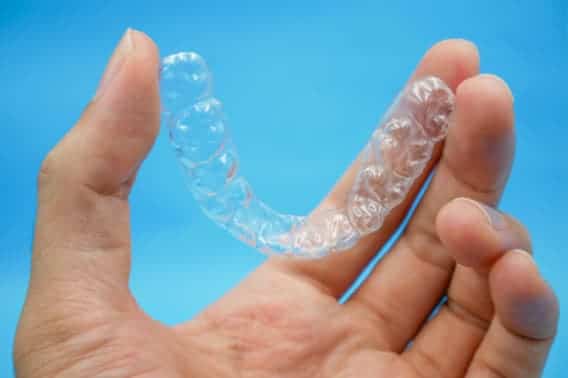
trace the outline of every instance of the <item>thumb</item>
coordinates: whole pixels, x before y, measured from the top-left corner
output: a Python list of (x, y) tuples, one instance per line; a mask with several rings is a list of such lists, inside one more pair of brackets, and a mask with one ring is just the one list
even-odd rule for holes
[[(123, 302), (118, 293), (128, 293), (128, 279), (130, 268), (130, 231), (127, 198), (138, 167), (150, 149), (158, 133), (160, 109), (158, 87), (159, 61), (157, 47), (147, 36), (140, 32), (128, 29), (122, 38), (109, 62), (96, 94), (79, 121), (48, 155), (43, 163), (38, 180), (38, 205), (29, 297), (51, 295), (77, 295), (84, 299), (85, 288), (96, 300)], [(51, 298), (51, 303), (61, 298)], [(52, 290), (56, 284), (59, 290)]]

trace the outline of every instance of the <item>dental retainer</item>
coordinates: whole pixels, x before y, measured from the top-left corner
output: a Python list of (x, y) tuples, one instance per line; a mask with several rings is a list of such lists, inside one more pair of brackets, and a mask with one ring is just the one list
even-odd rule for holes
[(283, 214), (273, 209), (257, 197), (247, 179), (239, 173), (239, 159), (220, 101), (213, 96), (212, 76), (204, 59), (194, 52), (182, 52), (163, 57), (161, 74), (162, 119), (168, 129), (171, 144), (188, 179), (190, 191), (204, 213), (217, 224), (245, 243), (267, 254), (315, 258), (351, 248), (364, 236), (380, 229), (391, 210), (401, 203), (432, 157), (434, 146), (446, 137), (450, 115), (454, 108), (454, 94), (441, 79), (431, 76), (420, 78), (411, 82), (404, 88), (391, 106), (359, 156), (356, 164), (358, 171), (352, 185), (341, 207), (315, 211), (306, 216)]

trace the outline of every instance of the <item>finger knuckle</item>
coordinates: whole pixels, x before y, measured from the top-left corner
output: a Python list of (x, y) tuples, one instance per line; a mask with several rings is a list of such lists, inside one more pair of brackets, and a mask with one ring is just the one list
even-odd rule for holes
[(53, 149), (47, 153), (42, 162), (40, 166), (37, 179), (38, 187), (41, 188), (45, 186), (52, 181), (54, 176), (57, 171), (57, 154), (56, 149)]

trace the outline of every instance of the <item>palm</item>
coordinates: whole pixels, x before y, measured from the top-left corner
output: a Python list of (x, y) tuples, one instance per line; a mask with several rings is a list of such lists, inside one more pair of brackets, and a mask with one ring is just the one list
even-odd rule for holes
[[(214, 377), (219, 376), (264, 377), (382, 377), (420, 377), (419, 368), (400, 355), (402, 345), (390, 345), (384, 338), (383, 325), (375, 316), (373, 310), (363, 303), (357, 302), (341, 305), (334, 296), (300, 277), (282, 271), (278, 265), (271, 262), (264, 265), (233, 291), (193, 320), (172, 328), (156, 323), (138, 311), (131, 312), (132, 322), (120, 321), (116, 326), (129, 328), (125, 334), (125, 343), (137, 350), (142, 346), (148, 348), (147, 354), (156, 357), (150, 366), (147, 360), (138, 362), (134, 359), (128, 363), (133, 369), (130, 374), (139, 374), (138, 367), (154, 374), (160, 372), (182, 376)], [(165, 359), (163, 353), (172, 353)], [(141, 339), (140, 335), (146, 335), (147, 339)], [(147, 355), (138, 351), (137, 355)]]
[(223, 354), (235, 371), (241, 371), (244, 377), (364, 377), (371, 372), (377, 373), (392, 368), (392, 354), (380, 341), (380, 327), (366, 309), (357, 310), (353, 307), (340, 305), (335, 298), (299, 278), (280, 272), (272, 266), (265, 266), (251, 276), (245, 283), (194, 320), (176, 329), (184, 337), (191, 339), (194, 333), (213, 334), (225, 340), (232, 348), (218, 351), (219, 356)]
[(363, 303), (351, 302), (342, 306), (333, 295), (300, 278), (283, 272), (276, 266), (267, 264), (253, 274), (247, 281), (195, 319), (175, 329), (179, 336), (191, 343), (193, 338), (208, 334), (223, 340), (223, 345), (230, 345), (229, 349), (223, 348), (215, 352), (217, 356), (223, 356), (234, 371), (240, 371), (243, 377), (360, 377), (412, 377), (419, 376), (411, 364), (400, 357), (401, 346), (388, 345), (382, 332), (385, 325), (380, 323), (372, 309)]

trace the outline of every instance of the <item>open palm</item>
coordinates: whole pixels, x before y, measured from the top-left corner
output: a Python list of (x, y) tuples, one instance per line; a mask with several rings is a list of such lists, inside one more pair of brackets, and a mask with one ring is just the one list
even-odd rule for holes
[[(352, 250), (311, 261), (270, 258), (231, 292), (192, 321), (170, 328), (150, 318), (138, 307), (129, 290), (130, 244), (128, 195), (138, 167), (155, 139), (159, 124), (158, 51), (148, 37), (137, 31), (128, 31), (110, 62), (101, 88), (79, 122), (46, 158), (39, 176), (39, 198), (30, 289), (18, 329), (14, 351), (17, 374), (22, 377), (323, 377), (539, 377), (556, 330), (558, 307), (555, 296), (539, 274), (531, 256), (521, 250), (530, 250), (529, 235), (517, 221), (490, 208), (496, 205), (507, 180), (514, 151), (512, 97), (506, 85), (494, 76), (478, 75), (478, 54), (472, 43), (456, 40), (440, 42), (425, 55), (413, 76), (438, 75), (456, 91), (456, 111), (448, 139), (430, 165), (439, 164), (430, 187), (406, 231), (357, 292), (343, 305), (337, 301), (401, 221), (412, 196), (392, 213), (381, 230), (364, 238)], [(337, 204), (350, 187), (357, 167), (351, 167), (322, 203)], [(431, 312), (444, 296), (448, 299), (430, 319)]]

